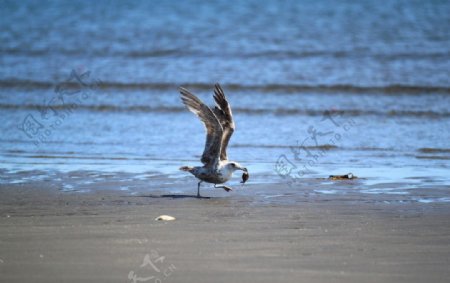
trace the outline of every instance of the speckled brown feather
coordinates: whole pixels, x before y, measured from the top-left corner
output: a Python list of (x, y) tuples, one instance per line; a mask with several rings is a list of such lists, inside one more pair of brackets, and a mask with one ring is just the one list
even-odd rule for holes
[(192, 112), (197, 115), (204, 124), (207, 134), (205, 146), (204, 151), (201, 158), (201, 162), (208, 166), (212, 166), (219, 161), (222, 144), (223, 130), (221, 124), (216, 116), (210, 108), (206, 105), (198, 98), (187, 90), (181, 87), (180, 86), (181, 99), (187, 108)]
[(220, 160), (227, 160), (227, 155), (226, 150), (230, 139), (235, 129), (235, 125), (233, 120), (231, 108), (226, 98), (223, 90), (220, 85), (216, 82), (214, 92), (214, 99), (217, 105), (213, 111), (217, 118), (218, 118), (223, 129), (222, 144), (220, 156)]

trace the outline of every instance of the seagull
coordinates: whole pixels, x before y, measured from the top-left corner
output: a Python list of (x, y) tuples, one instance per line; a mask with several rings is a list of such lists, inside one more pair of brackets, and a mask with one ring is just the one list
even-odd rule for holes
[(222, 188), (228, 192), (233, 189), (225, 185), (217, 186), (217, 184), (222, 184), (230, 180), (234, 171), (238, 170), (242, 170), (246, 176), (245, 181), (248, 177), (248, 170), (237, 162), (228, 160), (226, 150), (230, 139), (235, 129), (231, 108), (220, 85), (216, 82), (214, 92), (214, 99), (217, 105), (212, 109), (203, 103), (200, 99), (183, 87), (179, 88), (181, 100), (188, 110), (194, 113), (204, 124), (206, 131), (206, 141), (204, 150), (201, 159), (203, 166), (181, 166), (180, 170), (188, 172), (194, 175), (199, 180), (198, 184), (197, 197), (200, 198), (200, 186), (202, 182), (213, 183), (215, 188)]

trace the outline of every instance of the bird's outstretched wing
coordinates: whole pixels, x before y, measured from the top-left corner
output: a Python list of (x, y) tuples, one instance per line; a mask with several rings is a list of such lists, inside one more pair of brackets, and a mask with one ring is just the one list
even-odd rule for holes
[(219, 161), (223, 133), (223, 129), (218, 119), (210, 108), (206, 105), (197, 97), (184, 88), (180, 87), (181, 98), (186, 107), (192, 112), (197, 115), (204, 124), (207, 133), (206, 137), (206, 141), (204, 151), (201, 158), (201, 162), (208, 166), (212, 166)]
[(223, 90), (220, 85), (216, 82), (214, 92), (214, 97), (216, 105), (213, 111), (217, 118), (218, 118), (223, 129), (222, 143), (220, 156), (220, 160), (227, 160), (227, 155), (226, 151), (228, 143), (235, 129), (235, 126), (232, 114), (231, 107), (228, 102), (226, 98)]

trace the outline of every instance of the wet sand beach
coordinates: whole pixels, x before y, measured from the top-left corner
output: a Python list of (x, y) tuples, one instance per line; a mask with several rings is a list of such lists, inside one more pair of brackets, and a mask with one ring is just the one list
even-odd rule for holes
[[(249, 184), (224, 197), (210, 189), (204, 189), (205, 198), (198, 199), (192, 194), (165, 194), (166, 188), (162, 187), (160, 192), (135, 189), (132, 193), (115, 189), (120, 184), (91, 185), (91, 193), (65, 192), (51, 187), (48, 182), (36, 182), (32, 184), (0, 185), (0, 273), (3, 282), (133, 282), (133, 277), (139, 282), (417, 282), (448, 282), (450, 253), (450, 208), (446, 203), (395, 202), (395, 195), (385, 195), (383, 202), (378, 195), (343, 195), (339, 197), (313, 193), (295, 197), (291, 202), (261, 202), (243, 191), (251, 191), (255, 196), (262, 190), (275, 192), (283, 187), (278, 184)], [(175, 221), (154, 221), (162, 213), (176, 217)], [(305, 191), (313, 192), (318, 187), (308, 186)]]

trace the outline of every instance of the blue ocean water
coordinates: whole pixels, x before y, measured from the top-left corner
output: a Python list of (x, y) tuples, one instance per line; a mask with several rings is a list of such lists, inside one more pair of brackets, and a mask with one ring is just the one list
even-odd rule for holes
[(214, 82), (221, 82), (234, 110), (237, 129), (231, 140), (229, 156), (252, 168), (254, 182), (282, 182), (301, 188), (303, 178), (318, 178), (351, 172), (368, 180), (360, 189), (367, 190), (380, 183), (402, 183), (404, 189), (448, 188), (450, 181), (450, 80), (450, 3), (446, 1), (310, 1), (249, 1), (234, 3), (227, 1), (167, 1), (160, 3), (152, 1), (0, 1), (0, 166), (3, 183), (11, 182), (14, 172), (98, 170), (112, 172), (159, 172), (174, 177), (181, 176), (177, 169), (180, 165), (198, 164), (205, 139), (203, 125), (180, 104), (177, 87), (185, 86), (211, 105)]

